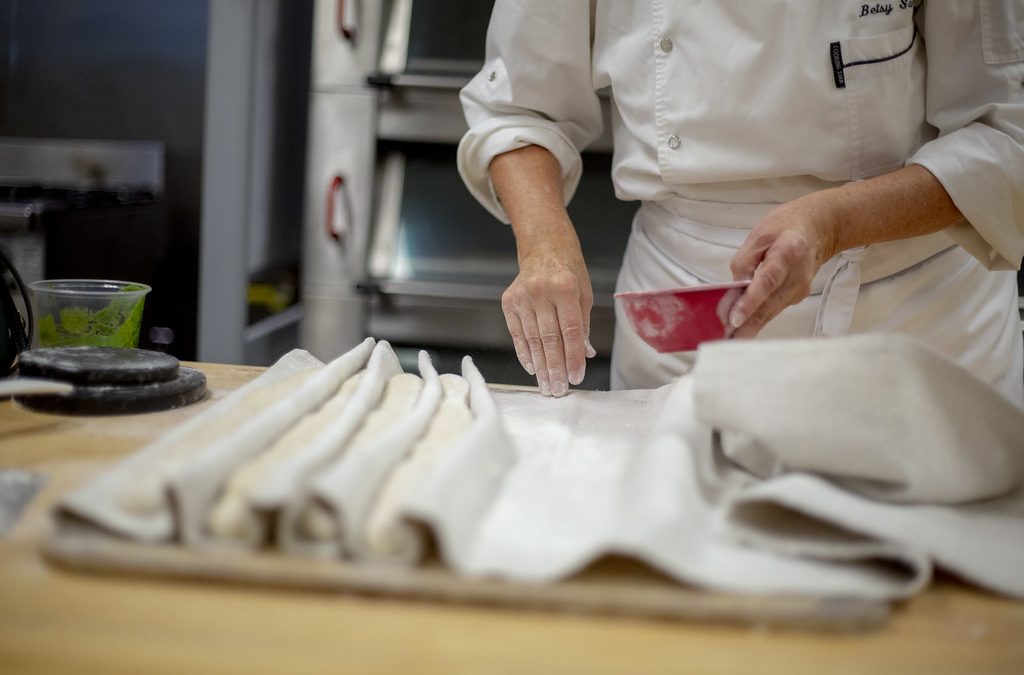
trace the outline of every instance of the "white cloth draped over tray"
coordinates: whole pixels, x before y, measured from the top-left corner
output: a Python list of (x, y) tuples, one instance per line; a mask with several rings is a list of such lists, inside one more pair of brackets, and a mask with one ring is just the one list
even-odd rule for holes
[[(416, 564), (425, 549), (421, 538), (432, 532), (443, 561), (459, 574), (497, 576), (523, 582), (546, 582), (569, 576), (606, 553), (635, 556), (679, 581), (713, 589), (757, 593), (784, 592), (902, 599), (926, 587), (936, 564), (989, 590), (1024, 599), (1024, 491), (1024, 413), (969, 373), (907, 338), (873, 335), (837, 339), (716, 343), (702, 348), (693, 372), (658, 390), (614, 392), (575, 391), (560, 400), (525, 391), (489, 391), (468, 358), (463, 366), (474, 420), (468, 432), (437, 459), (399, 501), (407, 550), (384, 557), (365, 551), (366, 506), (427, 425), (424, 418), (403, 425), (378, 444), (382, 451), (356, 450), (320, 467), (312, 462), (290, 496), (280, 495), (282, 514), (314, 497), (337, 511), (344, 541), (318, 550), (366, 561)], [(162, 507), (128, 514), (116, 496), (145, 466), (166, 464), (180, 430), (147, 447), (64, 499), (59, 515), (90, 521), (127, 538), (204, 546), (211, 542), (177, 523), (170, 499)], [(292, 352), (250, 385), (217, 404), (215, 410), (292, 371), (318, 367), (306, 353)], [(179, 492), (191, 458), (178, 457), (163, 472)], [(372, 466), (364, 486), (353, 472), (359, 465)], [(421, 371), (428, 382), (437, 376), (421, 356)], [(355, 366), (332, 364), (322, 370), (350, 373)], [(430, 412), (437, 403), (421, 398), (417, 410)], [(257, 455), (234, 448), (233, 457)]]
[(1020, 489), (1024, 452), (1024, 414), (994, 390), (959, 367), (905, 337), (861, 336), (841, 339), (718, 343), (702, 348), (694, 372), (655, 392), (576, 393), (553, 404), (524, 394), (498, 392), (495, 399), (521, 454), (483, 528), (477, 570), (535, 580), (556, 578), (581, 567), (605, 550), (632, 553), (681, 580), (724, 590), (841, 593), (881, 597), (906, 597), (926, 586), (936, 564), (993, 591), (1024, 598), (1024, 494)]

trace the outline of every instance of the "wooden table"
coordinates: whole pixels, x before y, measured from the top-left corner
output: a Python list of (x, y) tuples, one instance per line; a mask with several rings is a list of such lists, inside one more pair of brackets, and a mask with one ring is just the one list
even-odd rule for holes
[[(210, 402), (180, 410), (127, 417), (77, 418), (33, 414), (6, 400), (0, 403), (0, 468), (19, 468), (42, 473), (49, 480), (13, 529), (0, 539), (0, 673), (164, 673), (236, 673), (364, 672), (377, 673), (636, 673), (666, 671), (693, 673), (1024, 673), (1024, 605), (988, 595), (948, 579), (940, 579), (930, 590), (902, 606), (883, 630), (865, 634), (841, 635), (768, 631), (751, 628), (558, 615), (198, 583), (84, 575), (52, 567), (42, 561), (37, 548), (49, 529), (48, 507), (62, 494)], [(258, 368), (199, 364), (208, 376), (214, 400), (257, 375)]]

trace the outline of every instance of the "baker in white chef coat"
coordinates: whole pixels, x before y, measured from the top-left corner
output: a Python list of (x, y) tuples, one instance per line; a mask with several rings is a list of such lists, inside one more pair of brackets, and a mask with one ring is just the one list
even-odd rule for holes
[[(610, 92), (614, 145), (612, 176), (618, 198), (640, 202), (618, 280), (618, 292), (753, 280), (729, 316), (737, 337), (802, 337), (883, 331), (913, 334), (1024, 405), (1024, 367), (1015, 274), (1024, 253), (1024, 8), (1022, 0), (903, 1), (876, 3), (846, 0), (812, 3), (789, 0), (734, 1), (497, 0), (488, 33), (485, 66), (461, 93), (469, 130), (459, 145), (458, 168), (473, 195), (499, 219), (513, 224), (520, 272), (503, 296), (503, 309), (519, 360), (545, 394), (562, 395), (585, 374), (592, 290), (574, 227), (587, 229), (587, 222), (571, 223), (565, 210), (582, 174), (580, 152), (603, 131), (598, 89)], [(615, 388), (655, 387), (688, 370), (693, 354), (658, 354), (639, 340), (618, 307), (611, 382)]]

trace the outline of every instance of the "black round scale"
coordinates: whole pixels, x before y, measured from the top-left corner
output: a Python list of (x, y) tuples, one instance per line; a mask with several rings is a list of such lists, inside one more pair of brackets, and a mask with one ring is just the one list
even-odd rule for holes
[(173, 356), (147, 350), (104, 347), (68, 347), (64, 348), (47, 348), (23, 352), (18, 362), (21, 375), (63, 380), (75, 384), (73, 391), (65, 395), (26, 395), (15, 397), (18, 402), (35, 411), (74, 415), (108, 415), (150, 412), (180, 407), (201, 400), (206, 395), (206, 377), (195, 369), (180, 366)]
[(164, 353), (140, 349), (80, 346), (75, 347), (41, 348), (23, 352), (19, 358), (19, 371), (22, 376), (62, 380), (76, 384), (92, 385), (97, 384), (145, 384), (172, 380), (178, 375), (179, 363), (177, 358)]

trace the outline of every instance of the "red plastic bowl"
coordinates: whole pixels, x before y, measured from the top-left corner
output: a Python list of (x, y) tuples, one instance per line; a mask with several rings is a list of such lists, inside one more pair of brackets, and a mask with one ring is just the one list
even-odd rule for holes
[(722, 339), (732, 333), (727, 329), (729, 312), (750, 281), (739, 281), (730, 283), (686, 288), (617, 293), (614, 297), (621, 301), (634, 330), (644, 342), (660, 353), (688, 351), (696, 349), (703, 342)]

